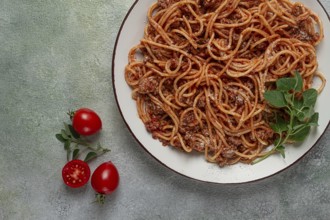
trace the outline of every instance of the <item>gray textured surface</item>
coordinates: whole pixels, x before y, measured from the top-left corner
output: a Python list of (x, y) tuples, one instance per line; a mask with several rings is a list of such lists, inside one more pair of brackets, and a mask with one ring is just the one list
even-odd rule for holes
[[(241, 219), (330, 219), (330, 168), (329, 129), (314, 149), (296, 165), (275, 176), (258, 182), (240, 185), (220, 185), (203, 183), (183, 177), (162, 166), (142, 149), (129, 134), (116, 107), (111, 83), (111, 58), (116, 35), (122, 20), (134, 0), (55, 0), (31, 0), (27, 1), (13, 0), (0, 0), (0, 7), (0, 155), (0, 219)], [(121, 175), (121, 183), (119, 189), (112, 195), (108, 197), (105, 206), (93, 205), (94, 194), (90, 186), (77, 190), (68, 189), (62, 184), (61, 169), (65, 161), (65, 152), (53, 136), (61, 128), (62, 122), (67, 120), (65, 113), (68, 109), (75, 109), (82, 106), (93, 107), (105, 121), (100, 141), (111, 148), (112, 152), (91, 163), (92, 171), (101, 161), (111, 160), (117, 165)], [(330, 1), (322, 0), (326, 8), (330, 12)]]

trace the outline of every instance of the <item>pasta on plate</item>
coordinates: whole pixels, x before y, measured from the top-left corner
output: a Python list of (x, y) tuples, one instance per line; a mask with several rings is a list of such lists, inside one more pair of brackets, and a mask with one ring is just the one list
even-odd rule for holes
[(160, 140), (165, 146), (169, 145), (187, 152), (197, 151), (203, 153), (207, 161), (216, 163), (222, 166), (233, 164), (238, 162), (249, 163), (265, 154), (265, 149), (274, 142), (275, 135), (269, 124), (269, 119), (272, 114), (272, 109), (265, 101), (263, 95), (265, 91), (273, 88), (276, 80), (283, 77), (293, 76), (295, 71), (299, 71), (303, 79), (303, 89), (311, 88), (315, 77), (320, 78), (322, 83), (318, 89), (320, 93), (325, 85), (324, 75), (319, 73), (315, 47), (323, 40), (323, 28), (319, 17), (312, 11), (300, 3), (295, 3), (288, 0), (225, 0), (221, 1), (211, 0), (159, 0), (149, 7), (147, 16), (148, 20), (140, 43), (131, 49), (128, 55), (129, 61), (125, 70), (125, 80), (132, 89), (132, 96), (136, 101), (139, 116), (153, 137)]

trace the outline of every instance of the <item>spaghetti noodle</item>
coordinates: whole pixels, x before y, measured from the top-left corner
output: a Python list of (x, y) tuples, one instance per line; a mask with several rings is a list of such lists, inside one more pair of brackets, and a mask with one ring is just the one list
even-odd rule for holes
[(318, 66), (315, 48), (323, 38), (323, 27), (317, 15), (300, 3), (294, 3), (288, 0), (158, 0), (148, 11), (148, 22), (144, 31), (144, 36), (139, 45), (133, 47), (129, 53), (129, 62), (125, 70), (125, 78), (132, 91), (132, 97), (136, 100), (139, 116), (153, 137), (160, 140), (165, 145), (170, 145), (188, 152), (196, 151), (204, 153), (207, 160), (223, 166), (240, 162), (249, 163), (264, 154), (264, 149), (274, 141), (274, 135), (266, 116), (271, 110), (264, 101), (263, 94), (279, 78), (293, 75), (296, 70), (301, 73), (305, 89), (311, 88), (314, 77), (321, 78), (322, 84), (317, 91), (321, 92), (325, 84), (325, 78), (317, 70)]

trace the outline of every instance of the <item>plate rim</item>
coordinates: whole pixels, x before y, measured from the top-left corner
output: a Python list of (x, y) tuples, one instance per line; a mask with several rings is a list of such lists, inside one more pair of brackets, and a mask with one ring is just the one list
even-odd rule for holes
[[(317, 145), (324, 135), (326, 131), (330, 126), (330, 119), (328, 123), (325, 128), (317, 139), (315, 143), (302, 155), (289, 165), (278, 171), (263, 177), (256, 179), (247, 181), (237, 182), (214, 182), (205, 180), (197, 179), (193, 177), (184, 174), (178, 171), (173, 169), (163, 162), (158, 158), (151, 153), (140, 141), (136, 136), (132, 130), (129, 124), (126, 120), (121, 109), (118, 98), (117, 93), (115, 81), (115, 61), (117, 48), (118, 44), (122, 31), (123, 27), (125, 24), (132, 11), (140, 0), (135, 0), (133, 4), (131, 5), (124, 18), (117, 33), (113, 51), (112, 56), (112, 65), (111, 70), (113, 91), (117, 107), (122, 118), (126, 126), (130, 133), (140, 146), (153, 158), (165, 167), (170, 170), (182, 176), (192, 180), (204, 183), (212, 184), (229, 185), (237, 185), (258, 182), (267, 179), (285, 171), (295, 165), (300, 161)], [(318, 0), (317, 2), (325, 13), (330, 23), (330, 16), (322, 3)]]

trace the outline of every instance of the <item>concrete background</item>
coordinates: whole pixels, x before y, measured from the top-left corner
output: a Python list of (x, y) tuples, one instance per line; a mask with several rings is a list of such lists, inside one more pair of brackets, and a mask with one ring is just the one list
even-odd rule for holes
[[(115, 40), (119, 27), (133, 0), (9, 0), (0, 0), (0, 206), (0, 220), (13, 219), (179, 219), (330, 219), (330, 169), (329, 128), (315, 148), (296, 165), (273, 177), (253, 183), (238, 185), (226, 185), (208, 184), (190, 179), (177, 174), (160, 164), (141, 148), (128, 132), (116, 106), (111, 81), (111, 60)], [(111, 152), (91, 163), (92, 170), (103, 161), (112, 160), (118, 167), (121, 177), (120, 188), (108, 198), (103, 207), (92, 203), (94, 195), (90, 185), (78, 190), (67, 189), (62, 182), (61, 171), (66, 159), (62, 145), (53, 137), (62, 127), (62, 122), (69, 122), (66, 113), (68, 109), (75, 109), (86, 106), (95, 109), (103, 120), (103, 130), (99, 138), (102, 144), (111, 148)], [(330, 11), (330, 0), (321, 0), (327, 10)]]

